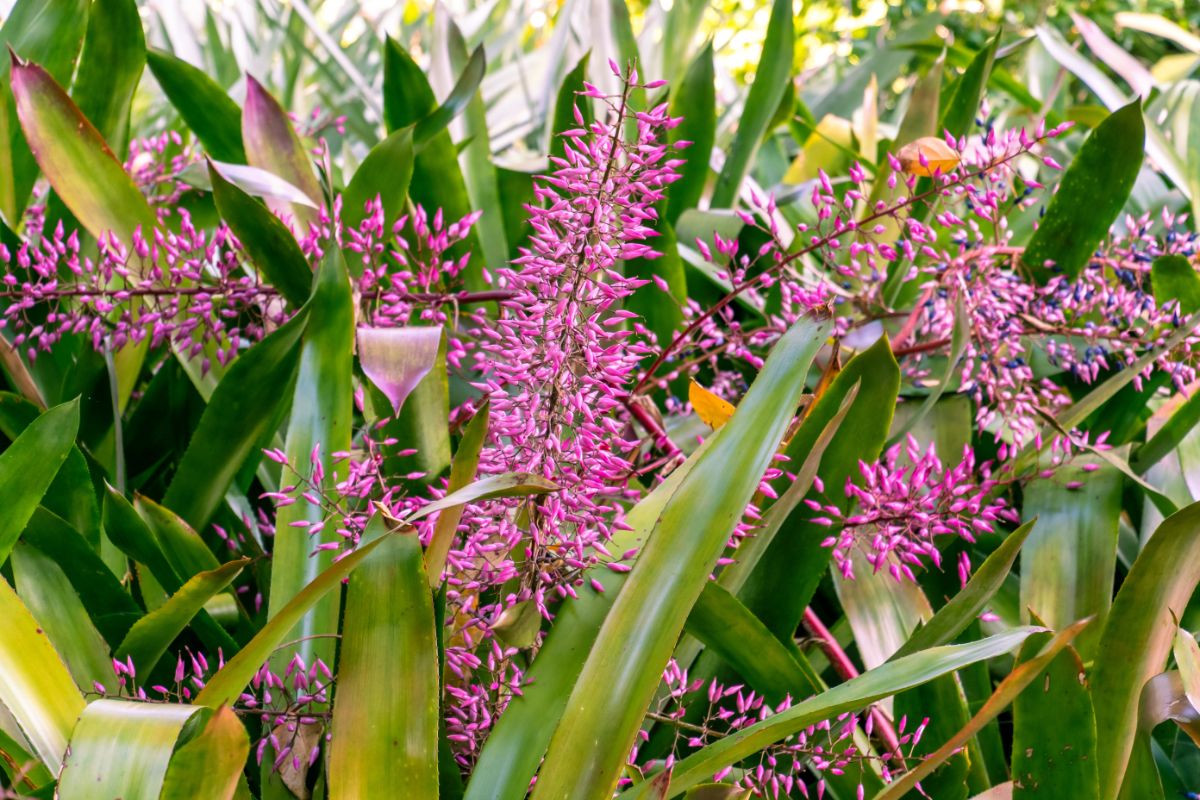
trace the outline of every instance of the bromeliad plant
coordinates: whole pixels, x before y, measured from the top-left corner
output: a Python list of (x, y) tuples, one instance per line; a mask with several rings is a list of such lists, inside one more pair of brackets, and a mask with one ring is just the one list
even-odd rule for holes
[[(460, 77), (441, 104), (412, 55), (391, 38), (383, 42), (382, 138), (353, 169), (323, 138), (325, 119), (299, 128), (265, 87), (247, 75), (241, 108), (204, 73), (146, 44), (132, 0), (19, 2), (0, 33), (12, 47), (0, 164), (2, 328), (0, 592), (0, 759), (5, 796), (79, 798), (434, 798), (901, 797), (1154, 798), (1188, 784), (1192, 742), (1200, 710), (1200, 649), (1188, 629), (1200, 568), (1200, 509), (1178, 476), (1192, 455), (1200, 294), (1193, 226), (1185, 213), (1123, 214), (1155, 131), (1136, 100), (1103, 117), (1088, 134), (991, 110), (984, 89), (1006, 80), (992, 39), (944, 91), (941, 59), (913, 87), (892, 150), (869, 146), (835, 175), (815, 164), (811, 145), (830, 139), (793, 94), (791, 4), (775, 2), (760, 66), (727, 151), (716, 140), (713, 48), (703, 49), (675, 86), (640, 77), (637, 59), (571, 71), (545, 121), (552, 154), (537, 177), (493, 162), (480, 86), (487, 65), (451, 25), (446, 50)], [(754, 155), (795, 107), (797, 191), (759, 192)], [(129, 110), (146, 64), (185, 128), (131, 141)]]

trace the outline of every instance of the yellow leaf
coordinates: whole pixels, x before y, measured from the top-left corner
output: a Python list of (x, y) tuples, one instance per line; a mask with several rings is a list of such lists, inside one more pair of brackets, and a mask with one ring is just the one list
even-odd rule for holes
[(699, 384), (693, 378), (689, 387), (689, 400), (694, 410), (701, 419), (714, 430), (721, 428), (731, 417), (735, 410), (734, 406)]
[(942, 139), (937, 137), (922, 137), (902, 147), (896, 155), (903, 172), (910, 174), (928, 177), (939, 171), (943, 175), (956, 168), (960, 161), (959, 154)]

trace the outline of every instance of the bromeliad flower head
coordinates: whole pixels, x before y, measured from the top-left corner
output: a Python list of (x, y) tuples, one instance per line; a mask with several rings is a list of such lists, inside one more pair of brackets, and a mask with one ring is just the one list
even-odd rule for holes
[(1003, 497), (995, 496), (1001, 483), (990, 476), (990, 464), (977, 465), (972, 449), (965, 445), (962, 460), (950, 469), (942, 464), (932, 444), (923, 452), (912, 436), (888, 449), (879, 461), (859, 464), (860, 479), (848, 478), (843, 491), (858, 509), (844, 514), (836, 504), (805, 499), (810, 508), (823, 514), (813, 520), (822, 525), (841, 527), (837, 534), (826, 538), (821, 545), (833, 548), (833, 558), (846, 579), (854, 578), (853, 551), (860, 551), (874, 571), (886, 570), (894, 579), (917, 580), (913, 569), (929, 562), (940, 569), (942, 561), (937, 537), (960, 537), (972, 543), (978, 535), (994, 532), (997, 521), (1017, 522), (1018, 517)]

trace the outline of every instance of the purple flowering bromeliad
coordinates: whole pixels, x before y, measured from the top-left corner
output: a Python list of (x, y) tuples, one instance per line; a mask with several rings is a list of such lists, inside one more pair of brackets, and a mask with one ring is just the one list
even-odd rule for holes
[[(474, 395), (449, 415), (456, 428), (485, 412), (488, 424), (478, 457), (480, 475), (531, 472), (560, 487), (554, 493), (471, 502), (452, 531), (440, 577), (445, 582), (445, 725), (459, 767), (471, 770), (496, 720), (525, 685), (549, 620), (582, 592), (603, 592), (593, 570), (628, 571), (637, 551), (609, 549), (629, 507), (667, 476), (697, 444), (690, 404), (674, 396), (680, 379), (701, 375), (716, 394), (734, 403), (776, 339), (806, 315), (834, 316), (834, 339), (822, 358), (826, 373), (798, 415), (800, 424), (840, 369), (842, 355), (862, 351), (886, 332), (915, 404), (934, 389), (970, 398), (984, 458), (968, 445), (951, 465), (910, 434), (834, 486), (817, 477), (797, 514), (831, 531), (823, 543), (844, 579), (854, 579), (856, 558), (899, 581), (916, 581), (923, 570), (943, 568), (944, 541), (972, 542), (1018, 520), (1009, 492), (1031, 478), (1050, 479), (1068, 462), (1092, 469), (1107, 435), (1045, 428), (1045, 420), (1073, 402), (1060, 372), (1091, 385), (1112, 369), (1143, 363), (1136, 384), (1163, 379), (1182, 391), (1195, 384), (1194, 336), (1171, 338), (1180, 322), (1178, 304), (1157, 302), (1148, 287), (1151, 258), (1192, 253), (1193, 241), (1175, 217), (1128, 219), (1075, 279), (1060, 275), (1041, 285), (1024, 272), (1008, 226), (1009, 214), (1041, 203), (1039, 171), (1058, 167), (1041, 149), (1066, 128), (996, 131), (944, 141), (956, 157), (949, 168), (888, 157), (884, 193), (871, 190), (878, 177), (857, 164), (836, 180), (822, 171), (806, 188), (797, 223), (771, 197), (748, 191), (739, 221), (753, 236), (712, 235), (685, 244), (728, 289), (716, 302), (680, 304), (681, 325), (662, 342), (626, 307), (640, 292), (674, 304), (667, 281), (630, 278), (623, 262), (657, 257), (660, 211), (689, 142), (668, 140), (678, 123), (665, 104), (635, 110), (632, 97), (663, 86), (611, 65), (624, 88), (611, 97), (588, 83), (582, 95), (605, 111), (591, 123), (578, 111), (549, 174), (537, 179), (527, 217), (532, 232), (510, 265), (489, 265), (487, 291), (462, 290), (469, 254), (463, 250), (479, 212), (455, 221), (418, 206), (388, 225), (382, 201), (368, 201), (359, 226), (342, 224), (340, 197), (296, 238), (310, 264), (337, 246), (362, 263), (355, 283), (363, 373), (387, 395), (392, 414), (373, 415), (361, 386), (355, 399), (362, 423), (351, 451), (334, 454), (346, 474), (331, 490), (323, 480), (319, 443), (310, 464), (292, 464), (279, 449), (266, 454), (283, 466), (286, 485), (264, 494), (248, 525), (271, 534), (274, 510), (303, 499), (327, 510), (326, 522), (306, 524), (317, 549), (353, 550), (376, 504), (399, 518), (445, 496), (450, 486), (418, 471), (395, 475), (388, 463), (415, 454), (387, 431), (429, 366), (394, 380), (371, 354), (417, 329), (424, 361), (432, 360), (445, 333), (445, 365)], [(165, 140), (135, 143), (127, 167), (168, 225), (125, 246), (107, 237), (87, 256), (76, 232), (41, 230), (41, 207), (28, 211), (27, 242), (0, 251), (5, 270), (3, 323), (30, 362), (69, 334), (86, 334), (98, 351), (165, 343), (206, 370), (225, 365), (289, 318), (278, 292), (251, 269), (232, 230), (200, 230), (176, 202), (189, 188), (179, 176), (200, 157), (188, 151), (166, 160)], [(820, 773), (838, 774), (854, 761), (879, 759), (884, 776), (903, 771), (926, 726), (897, 725), (875, 709), (826, 721), (768, 750), (737, 779), (758, 793), (781, 797)], [(688, 665), (672, 661), (648, 722), (675, 732), (665, 752), (645, 732), (630, 757), (631, 765), (665, 764), (792, 706), (794, 697), (772, 703), (739, 684), (688, 677)], [(288, 725), (324, 726), (332, 670), (296, 657), (280, 675), (263, 666), (238, 705), (267, 724), (256, 754), (279, 765), (317, 757), (280, 739)], [(796, 476), (782, 452), (732, 534), (719, 568), (731, 566)], [(188, 700), (213, 672), (200, 653), (179, 660), (173, 686), (140, 686), (133, 662), (113, 662), (123, 696)], [(853, 667), (831, 636), (823, 637), (836, 669), (851, 678)], [(418, 525), (425, 546), (436, 537), (437, 516)], [(338, 539), (316, 545), (322, 527), (336, 528)], [(970, 577), (969, 556), (957, 555), (959, 578)], [(246, 545), (220, 530), (231, 551)]]

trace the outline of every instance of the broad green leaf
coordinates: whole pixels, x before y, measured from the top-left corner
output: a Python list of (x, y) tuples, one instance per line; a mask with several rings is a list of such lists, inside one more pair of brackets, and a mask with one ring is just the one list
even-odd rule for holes
[(386, 533), (380, 537), (364, 544), (335, 562), (303, 588), (267, 622), (254, 638), (250, 641), (211, 678), (194, 700), (194, 704), (215, 709), (234, 702), (262, 665), (268, 661), (281, 643), (287, 641), (288, 635), (314, 605), (334, 589), (340, 588), (344, 579), (377, 547), (394, 533)]
[(533, 797), (608, 797), (615, 784), (644, 714), (689, 613), (723, 549), (732, 528), (756, 490), (763, 471), (770, 464), (802, 394), (807, 368), (828, 335), (828, 324), (805, 319), (794, 325), (779, 341), (730, 422), (714, 435), (714, 443), (667, 503), (620, 594), (616, 598), (579, 677), (551, 743)]
[[(814, 499), (822, 499), (845, 508), (844, 485), (847, 478), (858, 473), (858, 460), (870, 462), (878, 457), (890, 429), (900, 382), (900, 372), (885, 336), (848, 362), (807, 414), (785, 452), (795, 463), (801, 463), (828, 423), (839, 410), (845, 395), (856, 385), (860, 385), (855, 401), (822, 458), (820, 473), (827, 492), (809, 494)], [(829, 534), (829, 528), (810, 522), (807, 506), (798, 505), (781, 527), (739, 594), (741, 601), (781, 639), (790, 639), (830, 562), (830, 550), (820, 544)]]
[(748, 94), (738, 122), (735, 138), (713, 192), (712, 206), (719, 208), (734, 207), (739, 190), (771, 120), (783, 97), (791, 77), (795, 36), (791, 0), (774, 0), (762, 52), (757, 65), (754, 82)]
[[(898, 780), (889, 784), (874, 800), (896, 800), (912, 789), (943, 762), (958, 753), (980, 730), (994, 719), (1027, 688), (1091, 620), (1082, 620), (1055, 634), (1040, 651), (1013, 669), (1000, 684), (992, 695), (964, 728), (935, 752), (922, 760)], [(1032, 629), (1039, 632), (1045, 629)]]
[(168, 765), (159, 800), (232, 800), (237, 796), (238, 783), (250, 749), (250, 745), (245, 726), (229, 706), (222, 706), (214, 712), (198, 735), (175, 751)]
[(88, 705), (71, 735), (70, 750), (60, 777), (56, 796), (62, 800), (97, 800), (101, 798), (158, 798), (176, 743), (189, 719), (205, 710), (198, 706), (102, 699)]
[(486, 57), (483, 47), (479, 46), (474, 51), (463, 68), (458, 80), (446, 100), (432, 112), (415, 123), (413, 131), (414, 144), (419, 149), (439, 133), (445, 130), (453, 120), (468, 104), (477, 93), (486, 69)]
[(672, 117), (683, 117), (683, 122), (668, 133), (668, 141), (673, 145), (681, 141), (688, 141), (693, 144), (676, 154), (685, 163), (676, 169), (681, 177), (669, 187), (666, 221), (674, 223), (685, 210), (697, 207), (703, 192), (709, 171), (709, 163), (716, 132), (716, 107), (713, 45), (710, 41), (690, 65), (681, 83), (673, 91), (670, 102), (669, 112)]
[(167, 562), (178, 577), (184, 581), (201, 572), (218, 568), (221, 564), (216, 557), (195, 530), (173, 511), (140, 494), (134, 497), (134, 506), (151, 530)]
[[(415, 532), (388, 536), (350, 577), (341, 642), (329, 764), (329, 795), (332, 800), (391, 796), (438, 797), (438, 725), (440, 709), (439, 660), (431, 592), (423, 566), (422, 548)], [(379, 536), (390, 524), (377, 513), (363, 537)]]
[(141, 20), (135, 0), (93, 0), (87, 14), (87, 28), (77, 73), (71, 93), (82, 113), (96, 128), (115, 152), (124, 156), (129, 142), (129, 121), (131, 104), (146, 62), (146, 47)]
[(300, 308), (308, 298), (312, 283), (312, 269), (291, 232), (283, 222), (263, 204), (224, 178), (210, 161), (208, 171), (217, 210), (236, 236), (246, 254), (262, 275), (294, 308)]
[[(289, 464), (283, 479), (287, 485), (296, 485), (295, 502), (277, 510), (268, 611), (271, 618), (333, 560), (333, 553), (328, 550), (313, 551), (319, 544), (339, 540), (332, 523), (319, 536), (311, 535), (307, 527), (295, 527), (292, 522), (327, 523), (327, 510), (303, 498), (313, 474), (315, 461), (319, 460), (325, 479), (316, 481), (323, 491), (332, 492), (336, 483), (346, 478), (346, 463), (335, 466), (334, 454), (350, 450), (353, 419), (353, 396), (354, 300), (340, 249), (330, 247), (319, 270), (309, 307), (309, 323), (304, 333), (285, 446)], [(298, 639), (319, 634), (336, 634), (338, 627), (338, 597), (332, 596), (319, 603), (290, 638)], [(293, 650), (278, 653), (274, 662), (282, 667), (297, 652), (311, 665), (317, 657), (332, 665), (335, 640), (318, 638), (305, 640)]]
[(118, 645), (132, 625), (143, 613), (118, 579), (83, 536), (67, 522), (42, 506), (34, 511), (21, 537), (22, 542), (33, 546), (55, 561), (66, 575), (94, 624), (112, 649)]
[(90, 233), (98, 238), (110, 232), (128, 246), (136, 230), (149, 238), (157, 225), (157, 217), (98, 131), (84, 116), (50, 74), (37, 64), (14, 62), (12, 68), (12, 85), (21, 126), (43, 173), (69, 210)]
[[(447, 489), (450, 494), (466, 487), (475, 479), (480, 455), (488, 431), (490, 419), (490, 404), (485, 400), (465, 428), (453, 458)], [(441, 585), (443, 569), (466, 504), (460, 503), (444, 509), (440, 512), (425, 554), (425, 571), (433, 589)]]
[(229, 487), (248, 458), (260, 458), (258, 451), (276, 429), (286, 407), (298, 367), (301, 339), (308, 321), (308, 311), (303, 310), (234, 361), (216, 388), (163, 499), (163, 504), (172, 509), (194, 528), (202, 528), (221, 504)]
[(54, 649), (43, 629), (6, 581), (0, 580), (0, 701), (12, 716), (42, 762), (52, 773), (56, 773), (67, 748), (68, 739), (79, 715), (84, 710), (85, 702), (62, 659)]
[(225, 91), (202, 70), (162, 50), (150, 49), (147, 53), (147, 63), (156, 80), (189, 129), (199, 140), (208, 155), (215, 160), (243, 164), (247, 161), (241, 133), (241, 110)]
[(962, 75), (955, 84), (952, 95), (939, 117), (939, 129), (933, 135), (939, 135), (948, 130), (956, 139), (965, 136), (971, 129), (976, 116), (979, 112), (980, 102), (992, 68), (999, 39), (997, 34), (974, 57)]
[(15, 586), (18, 596), (38, 621), (55, 650), (63, 660), (82, 691), (92, 692), (96, 683), (115, 688), (108, 646), (93, 624), (81, 600), (61, 568), (50, 558), (34, 547), (21, 543), (12, 551), (11, 562)]
[[(427, 141), (416, 156), (409, 193), (413, 203), (422, 205), (431, 216), (438, 209), (442, 210), (447, 223), (457, 221), (471, 212), (471, 204), (455, 147), (447, 130), (441, 130)], [(417, 123), (436, 111), (436, 99), (424, 72), (407, 51), (392, 38), (385, 40), (383, 65), (384, 118), (389, 134)], [(463, 276), (467, 287), (473, 291), (489, 288), (483, 278), (483, 259), (477, 236), (473, 230), (467, 238), (450, 249), (447, 254), (454, 259), (468, 252), (471, 258)]]
[(1165, 520), (1146, 543), (1117, 594), (1104, 627), (1097, 652), (1104, 655), (1096, 661), (1091, 683), (1098, 731), (1102, 731), (1097, 748), (1101, 800), (1114, 800), (1119, 794), (1123, 775), (1132, 750), (1137, 726), (1139, 698), (1143, 687), (1152, 676), (1161, 672), (1171, 648), (1176, 628), (1175, 620), (1181, 615), (1200, 580), (1200, 573), (1181, 566), (1193, 564), (1200, 558), (1200, 506), (1191, 504)]
[(1060, 272), (1073, 279), (1083, 269), (1121, 211), (1131, 192), (1143, 159), (1145, 128), (1140, 100), (1136, 101), (1114, 112), (1090, 134), (1068, 167), (1037, 229), (1022, 256), (1023, 262), (1044, 283), (1052, 274)]
[[(70, 82), (85, 34), (90, 3), (86, 0), (18, 0), (10, 9), (0, 30), (0, 40), (21, 58), (43, 65), (50, 78), (63, 86)], [(5, 89), (0, 92), (0, 211), (14, 227), (28, 201), (37, 176), (38, 166), (19, 125), (13, 95)], [(9, 68), (8, 59), (0, 59), (0, 78), (7, 76)]]
[(1008, 576), (1019, 552), (1036, 524), (1037, 519), (1031, 519), (1007, 536), (1003, 543), (993, 551), (975, 571), (966, 586), (937, 611), (929, 622), (918, 629), (893, 655), (893, 659), (951, 642), (975, 620), (994, 594), (999, 590)]
[[(365, 203), (379, 198), (383, 205), (385, 231), (390, 231), (392, 225), (403, 212), (407, 201), (409, 185), (412, 176), (414, 155), (412, 128), (403, 128), (393, 133), (371, 150), (356, 171), (343, 195), (342, 220), (349, 228), (357, 228), (365, 218)], [(361, 256), (357, 262), (348, 254), (350, 271), (357, 276), (362, 274)]]
[(72, 450), (79, 425), (79, 404), (77, 399), (48, 410), (27, 426), (24, 430), (0, 456), (0, 506), (5, 509), (0, 518), (0, 564), (6, 560), (24, 528)]
[[(47, 490), (42, 501), (46, 508), (64, 519), (86, 538), (93, 548), (99, 549), (101, 542), (99, 507), (87, 462), (78, 446), (72, 446), (57, 474)], [(42, 411), (32, 403), (16, 395), (6, 392), (0, 392), (0, 431), (10, 439), (15, 440), (39, 415)]]
[[(1077, 466), (1064, 466), (1053, 478), (1032, 481), (1025, 488), (1022, 515), (1027, 520), (1037, 519), (1038, 523), (1023, 549), (1020, 602), (1022, 610), (1057, 630), (1086, 616), (1095, 616), (1100, 627), (1111, 603), (1119, 519), (1121, 514), (1122, 475), (1107, 465), (1101, 465), (1099, 470), (1090, 473)], [(1081, 634), (1078, 647), (1085, 658), (1091, 659), (1100, 633), (1097, 629)], [(1066, 488), (1069, 482), (1082, 483), (1078, 489)]]
[(719, 584), (710, 582), (701, 593), (687, 620), (686, 630), (742, 676), (751, 688), (765, 697), (774, 706), (786, 696), (801, 697), (821, 692), (825, 687), (805, 656), (796, 648), (789, 648), (781, 642), (739, 602), (735, 596)]
[[(583, 55), (572, 69), (567, 73), (559, 87), (554, 105), (552, 118), (548, 122), (546, 147), (550, 156), (560, 158), (564, 157), (565, 147), (562, 132), (579, 127), (590, 128), (594, 118), (591, 98), (578, 96), (585, 88), (583, 84), (587, 79), (587, 71), (590, 58), (590, 50)], [(575, 115), (577, 111), (583, 121), (582, 126), (578, 123)]]
[[(942, 646), (897, 659), (797, 704), (756, 724), (729, 735), (676, 763), (668, 797), (678, 796), (687, 789), (705, 780), (718, 770), (814, 724), (863, 707), (971, 664), (1008, 653), (1029, 636), (1045, 629), (1024, 627), (968, 644)], [(644, 783), (622, 793), (622, 800), (634, 800), (645, 796)]]
[[(299, 138), (288, 116), (278, 103), (257, 80), (247, 74), (246, 81), (246, 98), (242, 112), (242, 141), (249, 164), (277, 175), (298, 188), (314, 202), (321, 203), (323, 195), (314, 172), (311, 157)], [(272, 201), (268, 204), (278, 213), (288, 214), (302, 234), (308, 224), (317, 220), (314, 210), (302, 204)]]
[[(500, 716), (480, 755), (467, 788), (464, 800), (522, 800), (526, 794), (576, 680), (615, 597), (626, 582), (627, 574), (598, 567), (589, 575), (604, 587), (604, 592), (586, 591), (557, 610), (556, 620), (531, 667), (521, 695), (512, 699), (504, 714)], [(710, 436), (697, 451), (627, 513), (625, 520), (630, 529), (617, 532), (609, 547), (615, 553), (643, 545), (666, 504), (717, 439)]]
[(1189, 315), (1200, 309), (1200, 276), (1187, 258), (1180, 255), (1164, 255), (1153, 260), (1151, 270), (1151, 282), (1155, 300), (1160, 307), (1171, 301), (1177, 301), (1180, 312)]
[(203, 608), (206, 603), (229, 585), (249, 562), (249, 559), (239, 559), (228, 563), (214, 570), (198, 573), (191, 578), (161, 606), (140, 619), (132, 627), (114, 654), (115, 659), (123, 660), (131, 656), (136, 669), (147, 675), (166, 652), (171, 643)]
[[(174, 594), (196, 573), (218, 566), (216, 559), (190, 529), (171, 512), (143, 498), (139, 498), (139, 509), (135, 509), (120, 492), (108, 485), (103, 512), (105, 529), (114, 544), (136, 562), (147, 569), (152, 580), (166, 594)], [(227, 653), (237, 652), (237, 643), (204, 611), (200, 611), (191, 626), (210, 650), (220, 649)], [(143, 598), (150, 604), (143, 582)], [(139, 569), (139, 576), (145, 581), (145, 576)]]
[[(1084, 800), (1096, 797), (1099, 791), (1095, 755), (1097, 733), (1096, 724), (1082, 661), (1074, 649), (1067, 647), (1044, 668), (1041, 680), (1036, 679), (1013, 703), (1012, 771), (1014, 776), (1013, 800), (1033, 798)], [(1017, 663), (1030, 660), (1050, 638), (1047, 633), (1028, 638), (1021, 650)]]
[[(30, 790), (36, 792), (40, 789), (53, 788), (55, 782), (50, 772), (35, 755), (26, 749), (27, 743), (18, 741), (4, 729), (0, 729), (0, 769), (10, 782), (10, 786), (19, 791)], [(13, 732), (19, 734), (19, 730)]]
[[(487, 112), (482, 92), (477, 86), (471, 93), (463, 114), (463, 127), (466, 141), (459, 151), (460, 162), (471, 207), (485, 211), (477, 224), (478, 237), (485, 263), (494, 268), (505, 264), (514, 241), (509, 238), (504, 214), (501, 210), (501, 195), (497, 168), (493, 162), (491, 139), (488, 127)], [(469, 74), (469, 68), (475, 61), (475, 53), (468, 59), (466, 44), (458, 27), (447, 15), (439, 15), (435, 23), (445, 18), (447, 28), (446, 43), (452, 68), (461, 74), (456, 93)], [(482, 47), (475, 52), (482, 53)]]

